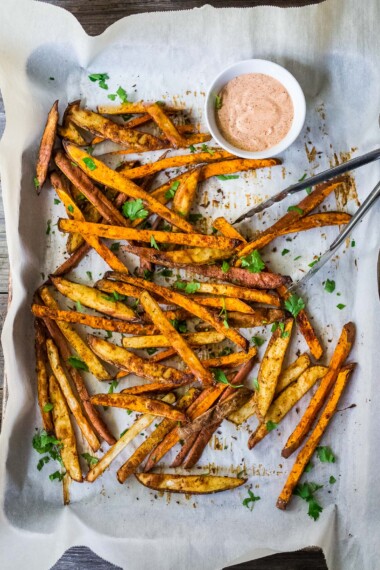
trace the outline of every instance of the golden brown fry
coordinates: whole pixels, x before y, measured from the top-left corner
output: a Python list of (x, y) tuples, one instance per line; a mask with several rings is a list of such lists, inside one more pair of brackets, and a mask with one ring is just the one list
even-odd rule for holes
[(80, 406), (74, 394), (65, 372), (60, 362), (59, 353), (55, 343), (49, 338), (46, 343), (48, 359), (53, 373), (62, 391), (68, 405), (84, 437), (94, 451), (100, 448), (100, 444), (98, 439), (87, 419), (84, 415)]
[(187, 144), (186, 139), (181, 136), (173, 122), (169, 118), (165, 112), (162, 106), (156, 103), (152, 103), (154, 104), (147, 106), (147, 111), (154, 121), (162, 131), (171, 144), (174, 148), (186, 146)]
[[(126, 177), (126, 174), (136, 169), (129, 170), (123, 175), (111, 169), (100, 161), (74, 145), (67, 143), (64, 147), (71, 160), (77, 163), (81, 170), (97, 182), (121, 192), (134, 199), (142, 199), (147, 208), (172, 224), (186, 232), (192, 232), (193, 228), (191, 224), (164, 206), (153, 197)], [(92, 159), (91, 169), (85, 164), (84, 159)], [(151, 164), (154, 166), (157, 162)]]
[(70, 112), (70, 120), (80, 127), (96, 135), (123, 145), (138, 152), (150, 150), (155, 150), (163, 148), (162, 142), (156, 137), (148, 133), (142, 132), (128, 128), (128, 126), (121, 125), (94, 112), (84, 109), (80, 109), (78, 105), (72, 105)]
[(196, 195), (201, 170), (198, 168), (190, 172), (188, 176), (183, 179), (180, 183), (178, 188), (175, 193), (173, 200), (173, 209), (178, 213), (186, 218), (188, 217)]
[(351, 364), (346, 366), (340, 370), (331, 395), (315, 427), (302, 450), (300, 451), (284, 486), (278, 498), (276, 506), (280, 509), (285, 510), (290, 501), (295, 487), (300, 479), (305, 468), (309, 462), (329, 423), (336, 411), (339, 400), (348, 382), (351, 373), (355, 365)]
[(278, 379), (275, 391), (276, 396), (290, 384), (298, 379), (301, 374), (308, 368), (311, 366), (310, 356), (306, 353), (300, 355), (297, 359), (284, 370), (281, 373)]
[[(37, 317), (46, 317), (57, 321), (61, 321), (75, 324), (76, 323), (88, 326), (91, 328), (127, 334), (140, 335), (153, 335), (155, 328), (149, 325), (144, 325), (137, 323), (128, 323), (124, 321), (113, 319), (109, 319), (105, 318), (78, 312), (79, 311), (66, 311), (58, 309), (51, 309), (41, 305), (35, 304), (31, 306), (33, 314)], [(206, 334), (204, 333), (196, 333), (199, 334)]]
[(35, 186), (38, 195), (42, 187), (46, 180), (48, 171), (49, 164), (52, 154), (55, 141), (59, 117), (58, 110), (58, 99), (53, 105), (49, 112), (40, 144), (36, 168), (36, 173)]
[(68, 371), (73, 382), (84, 409), (89, 419), (97, 433), (110, 445), (115, 444), (115, 439), (95, 407), (91, 404), (90, 397), (83, 379), (80, 372), (68, 362), (67, 362), (71, 355), (70, 346), (63, 334), (58, 327), (56, 323), (45, 317), (44, 322), (54, 342), (58, 348), (61, 358), (66, 363)]
[[(73, 212), (74, 212), (73, 202), (74, 198), (71, 193), (69, 180), (61, 174), (54, 171), (50, 175), (50, 180), (53, 186), (56, 190), (58, 196), (62, 201), (66, 211), (68, 218), (72, 218), (77, 219)], [(84, 242), (83, 237), (79, 234), (70, 234), (68, 238), (66, 248), (68, 253), (71, 254), (79, 248)], [(83, 217), (82, 212), (79, 216)]]
[(140, 385), (134, 386), (121, 390), (121, 394), (122, 393), (133, 395), (139, 395), (155, 393), (156, 392), (160, 393), (174, 390), (178, 388), (177, 384), (170, 383), (166, 383), (154, 382), (156, 383), (151, 383)]
[[(142, 462), (155, 448), (171, 430), (176, 425), (175, 421), (168, 418), (165, 418), (153, 432), (135, 451), (132, 455), (119, 469), (117, 473), (118, 482), (123, 483), (133, 473)], [(178, 410), (185, 410), (192, 403), (199, 393), (199, 391), (191, 387), (178, 402), (176, 406)]]
[(324, 201), (328, 195), (341, 185), (341, 180), (337, 179), (333, 182), (327, 182), (317, 186), (315, 190), (298, 204), (290, 211), (281, 218), (274, 224), (259, 234), (260, 235), (247, 244), (244, 244), (238, 248), (237, 253), (239, 258), (235, 265), (241, 266), (241, 258), (246, 256), (254, 250), (261, 249), (279, 235), (280, 232), (288, 228), (293, 224), (297, 223), (301, 218), (313, 210)]
[(235, 312), (230, 312), (228, 316), (228, 320), (230, 325), (237, 328), (251, 328), (256, 326), (260, 326), (272, 324), (276, 322), (280, 322), (284, 320), (285, 316), (285, 312), (278, 309), (274, 309), (254, 308), (254, 314), (246, 314)]
[(309, 431), (319, 411), (323, 405), (337, 378), (340, 369), (350, 352), (355, 339), (355, 324), (349, 321), (343, 328), (329, 365), (328, 370), (311, 400), (304, 414), (288, 439), (282, 452), (282, 456), (287, 458), (299, 447)]
[(38, 402), (44, 429), (49, 433), (54, 433), (54, 428), (52, 418), (50, 411), (45, 411), (44, 409), (47, 404), (49, 404), (49, 398), (48, 375), (46, 353), (46, 336), (45, 331), (41, 322), (39, 319), (35, 319), (34, 323), (35, 329), (35, 347), (36, 363), (37, 385)]
[(170, 344), (179, 354), (188, 368), (199, 381), (204, 385), (209, 385), (214, 383), (214, 378), (210, 371), (203, 367), (199, 359), (184, 339), (169, 321), (165, 317), (158, 304), (147, 291), (143, 291), (140, 296), (140, 302), (154, 324), (168, 340)]
[(111, 394), (98, 394), (91, 397), (92, 403), (96, 405), (110, 406), (124, 409), (128, 409), (139, 412), (146, 413), (161, 417), (166, 417), (178, 421), (186, 421), (188, 416), (170, 405), (158, 400), (148, 398), (144, 396), (139, 396), (122, 393), (113, 393)]
[(126, 320), (132, 320), (136, 319), (136, 316), (132, 309), (123, 303), (117, 300), (117, 298), (105, 295), (97, 289), (95, 288), (80, 284), (58, 277), (53, 277), (52, 275), (51, 279), (54, 285), (61, 294), (74, 301), (117, 319)]
[(225, 297), (229, 297), (241, 299), (253, 302), (258, 302), (264, 304), (272, 305), (278, 307), (280, 306), (280, 299), (274, 294), (259, 290), (251, 289), (233, 285), (225, 284), (220, 284), (206, 283), (202, 282), (197, 284), (196, 294), (201, 293), (205, 293), (213, 295), (219, 295)]
[(226, 328), (222, 320), (214, 315), (205, 308), (185, 296), (181, 294), (145, 280), (135, 278), (115, 272), (110, 272), (105, 275), (125, 283), (135, 285), (160, 296), (168, 301), (177, 305), (208, 323), (220, 333), (225, 335), (228, 339), (237, 344), (247, 351), (247, 341), (236, 331), (232, 328)]
[[(123, 250), (136, 255), (154, 264), (161, 265), (167, 265), (171, 267), (185, 267), (190, 270), (187, 266), (193, 264), (199, 264), (210, 263), (230, 257), (233, 254), (233, 250), (209, 248), (206, 247), (202, 248), (197, 247), (189, 249), (170, 251), (160, 251), (150, 248), (146, 248), (129, 245), (122, 245)], [(221, 278), (225, 281), (224, 276), (221, 272)]]
[(70, 475), (66, 472), (63, 477), (62, 483), (63, 495), (63, 501), (64, 505), (66, 505), (70, 504), (70, 487), (71, 479)]
[(256, 347), (251, 347), (247, 353), (243, 352), (237, 352), (226, 355), (221, 356), (203, 360), (201, 361), (203, 365), (208, 368), (233, 368), (242, 364), (244, 364), (256, 355)]
[(338, 225), (342, 225), (346, 224), (350, 221), (351, 217), (348, 213), (342, 212), (320, 212), (308, 215), (300, 219), (289, 227), (279, 232), (279, 235), (286, 235), (291, 233), (295, 233), (319, 227)]
[(129, 228), (103, 224), (97, 224), (86, 222), (81, 222), (60, 218), (58, 226), (61, 231), (70, 232), (78, 232), (85, 235), (88, 234), (110, 239), (115, 239), (136, 240), (140, 241), (151, 242), (152, 238), (159, 243), (168, 243), (184, 245), (189, 245), (197, 247), (209, 247), (230, 250), (234, 247), (235, 242), (227, 238), (191, 233), (192, 234), (149, 230), (138, 230), (133, 228)]
[(233, 239), (236, 239), (244, 243), (247, 243), (247, 241), (224, 217), (219, 217), (213, 221), (213, 227), (226, 237)]
[[(143, 114), (147, 113), (147, 107), (153, 104), (151, 102), (139, 101), (141, 102), (127, 102), (117, 105), (108, 105), (98, 106), (98, 113), (114, 115), (135, 114)], [(167, 113), (177, 113), (186, 110), (182, 107), (174, 106), (167, 105), (163, 103), (163, 107)]]
[(62, 461), (67, 472), (74, 481), (82, 482), (82, 476), (77, 449), (75, 434), (71, 422), (68, 408), (66, 402), (59, 385), (54, 376), (50, 376), (49, 383), (49, 390), (51, 402), (53, 404), (52, 413), (56, 438), (63, 444), (60, 450)]
[(224, 311), (236, 311), (245, 314), (249, 314), (254, 315), (256, 310), (239, 299), (235, 298), (215, 297), (211, 296), (191, 295), (189, 297), (194, 300), (201, 305), (209, 307), (221, 309)]
[(174, 368), (164, 366), (157, 363), (153, 364), (132, 353), (125, 349), (115, 345), (97, 337), (89, 336), (88, 341), (90, 346), (99, 357), (121, 369), (147, 379), (153, 382), (161, 382), (165, 383), (170, 382), (178, 386), (187, 384), (193, 381), (193, 376), (187, 373), (178, 370)]
[(73, 270), (87, 254), (91, 250), (91, 246), (87, 243), (85, 243), (79, 248), (54, 271), (53, 275), (57, 276), (61, 276)]
[(140, 473), (135, 475), (138, 481), (143, 485), (149, 488), (159, 491), (165, 491), (177, 493), (196, 494), (207, 494), (219, 492), (237, 488), (245, 483), (248, 479), (206, 475), (172, 475), (161, 473)]
[[(101, 363), (96, 356), (84, 342), (72, 326), (68, 323), (57, 321), (57, 325), (71, 346), (78, 355), (81, 360), (85, 363), (92, 374), (99, 379), (111, 380), (111, 376)], [(44, 287), (40, 290), (40, 294), (43, 301), (49, 308), (55, 309), (59, 309), (59, 305), (52, 296), (48, 288)]]
[(265, 437), (269, 432), (267, 428), (268, 421), (278, 425), (286, 415), (293, 407), (306, 393), (314, 384), (326, 374), (327, 368), (323, 366), (312, 366), (304, 371), (295, 382), (285, 388), (280, 395), (276, 397), (269, 408), (264, 420), (250, 437), (247, 445), (251, 449)]
[[(122, 340), (124, 348), (131, 349), (129, 348), (138, 349), (155, 348), (172, 347), (173, 345), (171, 341), (163, 334), (158, 335), (125, 337)], [(184, 340), (191, 345), (200, 346), (222, 342), (226, 337), (214, 331), (208, 332), (189, 333), (182, 336)]]
[[(156, 416), (150, 414), (146, 414), (139, 417), (132, 425), (129, 429), (127, 429), (117, 442), (111, 447), (108, 450), (102, 457), (97, 464), (92, 467), (87, 474), (86, 479), (87, 481), (92, 482), (98, 478), (110, 465), (111, 463), (132, 440), (151, 425), (156, 418)], [(171, 404), (175, 403), (175, 398), (174, 394), (167, 394), (161, 401)]]

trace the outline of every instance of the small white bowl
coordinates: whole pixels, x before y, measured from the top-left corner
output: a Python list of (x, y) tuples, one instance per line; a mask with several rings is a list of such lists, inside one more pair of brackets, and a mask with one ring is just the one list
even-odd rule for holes
[[(298, 82), (291, 73), (281, 66), (273, 62), (260, 59), (253, 59), (239, 62), (238, 62), (221, 72), (213, 81), (207, 93), (206, 99), (205, 112), (206, 122), (209, 130), (213, 137), (222, 148), (242, 158), (255, 159), (261, 159), (275, 156), (282, 152), (286, 149), (293, 143), (300, 133), (304, 124), (306, 112), (306, 104), (304, 94)], [(279, 143), (272, 147), (261, 151), (254, 152), (243, 150), (231, 144), (224, 138), (219, 129), (216, 122), (215, 103), (216, 97), (224, 86), (231, 80), (238, 76), (251, 73), (259, 73), (268, 75), (279, 81), (287, 90), (293, 102), (294, 114), (292, 124), (290, 129), (286, 135)]]

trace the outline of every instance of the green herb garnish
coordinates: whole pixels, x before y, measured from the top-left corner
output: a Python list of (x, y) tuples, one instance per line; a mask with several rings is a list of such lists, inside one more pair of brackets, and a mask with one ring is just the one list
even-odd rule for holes
[(259, 496), (255, 496), (253, 492), (250, 490), (248, 490), (248, 494), (249, 496), (242, 501), (243, 506), (250, 508), (251, 512), (253, 510), (254, 504), (257, 501), (261, 499)]
[(227, 180), (238, 179), (239, 177), (239, 175), (225, 175), (221, 174), (223, 175), (217, 175), (217, 177), (218, 179), (223, 181)]
[(92, 456), (88, 453), (82, 453), (81, 456), (82, 457), (84, 458), (90, 468), (95, 465), (99, 462), (99, 459), (97, 457), (93, 456)]
[(180, 185), (180, 181), (175, 181), (171, 184), (170, 188), (166, 191), (165, 196), (166, 199), (169, 200), (173, 199)]
[(217, 383), (219, 383), (227, 385), (234, 388), (240, 388), (244, 386), (243, 384), (239, 385), (235, 385), (230, 383), (224, 372), (220, 369), (213, 369), (212, 372)]
[(156, 248), (154, 249), (159, 250), (159, 248), (153, 235), (152, 237), (151, 235), (150, 242), (151, 247)]
[(265, 342), (265, 339), (262, 338), (257, 336), (253, 336), (251, 340), (251, 341), (254, 345), (258, 347), (262, 346)]
[(74, 356), (72, 356), (68, 358), (67, 361), (73, 368), (80, 370), (89, 371), (89, 368), (87, 364), (82, 360), (78, 357)]
[(110, 249), (112, 252), (116, 252), (119, 251), (120, 247), (120, 242), (113, 242), (110, 247)]
[(93, 171), (98, 168), (97, 167), (94, 161), (91, 157), (86, 157), (82, 159), (82, 160), (89, 169), (91, 171)]
[(292, 211), (296, 212), (300, 215), (303, 215), (304, 211), (300, 208), (297, 206), (289, 206), (287, 210), (288, 212), (292, 212)]
[(336, 281), (327, 279), (325, 283), (324, 289), (328, 292), (331, 293), (335, 290), (336, 286), (335, 282)]
[(53, 408), (54, 407), (52, 403), (49, 402), (47, 403), (43, 406), (43, 412), (50, 412)]
[(294, 491), (294, 495), (298, 496), (307, 502), (309, 506), (308, 509), (308, 515), (315, 520), (319, 519), (320, 514), (323, 510), (320, 504), (315, 500), (314, 495), (317, 490), (322, 488), (324, 486), (319, 484), (305, 482), (298, 485)]
[(192, 294), (199, 290), (200, 288), (200, 283), (194, 281), (192, 282), (184, 282), (178, 281), (174, 283), (175, 287), (184, 291), (185, 293)]
[(283, 256), (290, 252), (290, 250), (289, 250), (285, 248), (285, 249), (282, 250), (281, 255)]
[(140, 198), (135, 200), (131, 200), (124, 203), (122, 207), (122, 211), (125, 217), (133, 221), (137, 219), (145, 219), (148, 215), (148, 211), (143, 208), (143, 202)]
[(209, 148), (207, 144), (203, 143), (201, 147), (201, 150), (210, 154), (210, 155), (214, 155), (216, 150)]
[(300, 311), (304, 309), (305, 307), (305, 303), (302, 298), (295, 294), (293, 294), (285, 301), (284, 305), (287, 310), (291, 313), (294, 318), (296, 318)]
[(242, 267), (247, 269), (250, 273), (260, 273), (265, 267), (265, 263), (264, 263), (258, 250), (253, 250), (250, 254), (246, 256), (241, 258), (241, 263)]
[(95, 73), (88, 76), (89, 80), (93, 82), (98, 82), (99, 87), (103, 89), (108, 90), (108, 86), (106, 83), (107, 80), (109, 80), (109, 75), (106, 73)]
[(269, 432), (277, 428), (278, 424), (270, 420), (266, 422), (266, 428), (268, 432)]
[(227, 273), (228, 272), (230, 268), (230, 264), (226, 261), (224, 260), (222, 264), (221, 268), (224, 273)]
[(330, 447), (328, 446), (320, 446), (316, 448), (317, 455), (321, 462), (328, 463), (335, 463), (335, 456)]

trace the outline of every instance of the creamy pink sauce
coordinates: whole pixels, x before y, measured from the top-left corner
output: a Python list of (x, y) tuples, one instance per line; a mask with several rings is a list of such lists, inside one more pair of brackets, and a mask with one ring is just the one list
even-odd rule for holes
[(287, 90), (280, 82), (268, 75), (255, 73), (238, 76), (227, 83), (219, 94), (221, 98), (221, 108), (216, 110), (216, 120), (221, 133), (229, 143), (243, 150), (252, 151), (261, 151), (272, 147), (279, 143), (287, 134), (291, 126), (294, 114), (293, 103)]

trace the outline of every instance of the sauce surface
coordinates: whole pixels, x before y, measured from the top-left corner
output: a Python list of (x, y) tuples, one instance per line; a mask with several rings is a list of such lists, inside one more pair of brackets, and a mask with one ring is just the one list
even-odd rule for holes
[(254, 152), (264, 150), (272, 147), (279, 143), (287, 134), (292, 124), (294, 113), (292, 100), (287, 90), (279, 81), (268, 75), (256, 73), (239, 75), (227, 83), (219, 94), (221, 98), (221, 107), (216, 110), (216, 120), (221, 133), (228, 142), (240, 149)]

